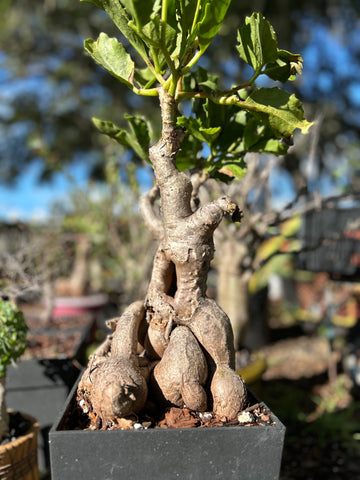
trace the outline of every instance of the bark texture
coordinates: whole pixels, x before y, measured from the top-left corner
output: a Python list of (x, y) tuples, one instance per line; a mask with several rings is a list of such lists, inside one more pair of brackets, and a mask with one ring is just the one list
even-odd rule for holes
[[(225, 214), (238, 216), (238, 208), (226, 195), (197, 209), (192, 193), (193, 188), (190, 178), (175, 167), (175, 160), (185, 133), (176, 127), (177, 108), (174, 98), (168, 95), (163, 89), (159, 89), (163, 126), (161, 139), (149, 151), (156, 178), (156, 185), (141, 201), (140, 207), (145, 223), (158, 240), (159, 246), (154, 259), (153, 270), (145, 302), (135, 303), (117, 320), (114, 334), (92, 359), (79, 387), (79, 399), (85, 409), (94, 412), (102, 423), (108, 423), (120, 415), (124, 416), (139, 411), (144, 405), (147, 396), (179, 406), (186, 404), (189, 408), (199, 411), (210, 409), (223, 416), (234, 417), (246, 404), (246, 389), (242, 380), (233, 370), (235, 358), (233, 333), (228, 317), (214, 301), (205, 296), (208, 271), (214, 252), (213, 234)], [(139, 342), (143, 350), (142, 357), (137, 356)], [(160, 199), (160, 211), (155, 204)], [(148, 374), (152, 378), (147, 382)]]
[(137, 412), (144, 407), (147, 397), (147, 371), (141, 365), (141, 361), (137, 355), (137, 337), (140, 323), (144, 317), (144, 309), (143, 302), (135, 302), (128, 308), (120, 318), (113, 320), (114, 334), (107, 339), (90, 358), (89, 365), (83, 375), (78, 387), (78, 394), (83, 410), (94, 414), (102, 424), (110, 424), (118, 418), (124, 417)]

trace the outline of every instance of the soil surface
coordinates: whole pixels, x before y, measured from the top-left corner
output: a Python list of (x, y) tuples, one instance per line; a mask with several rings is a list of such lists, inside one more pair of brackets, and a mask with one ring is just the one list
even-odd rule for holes
[(31, 332), (32, 331), (55, 330), (60, 330), (79, 329), (83, 328), (87, 326), (91, 320), (91, 315), (84, 314), (74, 316), (64, 317), (51, 318), (45, 322), (41, 318), (37, 317), (26, 316), (26, 322)]
[(142, 416), (135, 418), (123, 418), (106, 429), (111, 430), (145, 429), (152, 428), (160, 429), (175, 428), (191, 428), (244, 426), (244, 427), (261, 426), (273, 426), (275, 423), (268, 409), (261, 403), (256, 403), (245, 410), (237, 418), (229, 419), (225, 417), (221, 417), (210, 412), (201, 413), (193, 411), (187, 408), (169, 407), (161, 418), (156, 418), (146, 413)]
[(31, 426), (31, 421), (28, 419), (22, 416), (20, 412), (13, 411), (15, 412), (9, 412), (9, 435), (0, 442), (0, 445), (4, 445), (13, 441), (20, 437), (28, 432)]
[(144, 429), (153, 428), (157, 429), (178, 428), (196, 428), (229, 427), (235, 426), (248, 427), (275, 426), (276, 420), (263, 402), (258, 402), (250, 393), (248, 407), (235, 418), (231, 419), (217, 415), (211, 412), (196, 412), (187, 408), (169, 407), (165, 409), (160, 409), (150, 402), (148, 402), (145, 408), (135, 416), (131, 416), (126, 418), (120, 418), (110, 426), (103, 426), (99, 424), (96, 417), (93, 413), (85, 414), (77, 404), (74, 396), (71, 402), (68, 411), (64, 418), (62, 425), (60, 425), (60, 430), (121, 430)]
[(66, 317), (51, 318), (45, 321), (41, 317), (41, 311), (39, 307), (28, 305), (24, 310), (25, 317), (29, 330), (27, 337), (27, 347), (21, 359), (28, 359), (33, 358), (40, 359), (71, 358), (75, 357), (83, 336), (89, 333), (93, 319), (90, 314), (84, 314)]
[(73, 358), (76, 354), (76, 349), (79, 345), (82, 337), (82, 333), (78, 331), (71, 332), (56, 332), (56, 334), (50, 334), (43, 332), (29, 333), (27, 346), (25, 351), (21, 358), (23, 360), (33, 358), (42, 359), (65, 358)]

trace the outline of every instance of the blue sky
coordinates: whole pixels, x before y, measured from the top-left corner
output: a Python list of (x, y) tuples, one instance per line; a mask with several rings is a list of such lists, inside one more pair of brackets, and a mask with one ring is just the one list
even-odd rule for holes
[(68, 192), (76, 186), (83, 189), (87, 183), (87, 174), (83, 164), (75, 164), (69, 168), (69, 173), (73, 179), (70, 182), (68, 174), (60, 173), (56, 173), (52, 181), (48, 183), (38, 183), (38, 177), (40, 169), (40, 164), (32, 163), (27, 169), (25, 173), (19, 179), (14, 186), (6, 186), (0, 185), (0, 219), (8, 221), (29, 221), (42, 222), (48, 217), (51, 206), (55, 201), (66, 203)]

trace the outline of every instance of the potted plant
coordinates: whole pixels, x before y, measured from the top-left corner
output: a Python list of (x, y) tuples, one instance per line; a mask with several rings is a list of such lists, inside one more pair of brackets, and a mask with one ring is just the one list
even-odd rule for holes
[(9, 364), (16, 361), (24, 352), (26, 345), (27, 326), (23, 315), (14, 304), (8, 301), (0, 301), (0, 442), (0, 477), (4, 479), (15, 478), (21, 480), (38, 480), (37, 453), (37, 437), (39, 426), (38, 422), (32, 417), (24, 413), (8, 411), (5, 403), (6, 381), (6, 369)]
[[(97, 40), (87, 39), (84, 46), (91, 57), (138, 95), (157, 97), (161, 108), (161, 139), (152, 145), (147, 124), (143, 117), (126, 115), (130, 130), (121, 129), (111, 122), (93, 119), (100, 130), (151, 164), (155, 175), (155, 186), (140, 199), (140, 207), (145, 223), (159, 242), (146, 299), (130, 304), (121, 317), (107, 322), (114, 331), (91, 357), (84, 373), (59, 422), (50, 433), (52, 478), (118, 478), (120, 473), (129, 478), (239, 478), (276, 478), (279, 474), (284, 428), (263, 406), (255, 403), (241, 378), (234, 370), (234, 341), (229, 319), (216, 303), (205, 295), (207, 275), (214, 252), (213, 233), (224, 216), (238, 223), (243, 214), (227, 195), (201, 206), (198, 201), (198, 190), (209, 177), (229, 182), (245, 173), (244, 155), (251, 151), (285, 154), (295, 128), (307, 132), (311, 124), (305, 120), (300, 101), (279, 87), (257, 88), (254, 81), (261, 75), (285, 82), (301, 72), (301, 56), (278, 49), (275, 33), (262, 14), (254, 13), (238, 31), (238, 50), (240, 57), (255, 70), (250, 80), (229, 89), (220, 89), (217, 77), (202, 68), (194, 69), (220, 28), (231, 0), (158, 1), (92, 0), (94, 4), (105, 10), (136, 52), (132, 57), (118, 40), (101, 33)], [(254, 425), (256, 407), (261, 418), (271, 419), (263, 428), (241, 428), (240, 424)], [(88, 432), (79, 431), (80, 409), (86, 414)], [(208, 426), (237, 425), (231, 428), (173, 428), (171, 427)], [(254, 443), (261, 452), (261, 462), (251, 454)], [(142, 60), (144, 69), (137, 66)], [(147, 428), (150, 424), (159, 428)]]

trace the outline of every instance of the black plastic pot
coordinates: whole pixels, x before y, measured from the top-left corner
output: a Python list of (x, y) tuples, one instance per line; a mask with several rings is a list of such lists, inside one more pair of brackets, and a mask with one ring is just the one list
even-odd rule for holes
[[(74, 349), (71, 355), (67, 356), (61, 354), (53, 358), (30, 358), (22, 359), (15, 366), (10, 365), (7, 370), (6, 387), (6, 398), (7, 404), (12, 410), (24, 411), (36, 418), (40, 425), (38, 440), (38, 463), (40, 472), (48, 472), (50, 465), (49, 458), (48, 439), (49, 431), (79, 375), (82, 366), (81, 361), (94, 324), (92, 317), (88, 316), (86, 326), (76, 330), (77, 335), (74, 342)], [(53, 342), (65, 342), (67, 335), (74, 335), (75, 330), (50, 330), (41, 332), (42, 337), (49, 336), (49, 343)], [(32, 336), (37, 332), (31, 332)]]
[(274, 480), (279, 478), (285, 430), (284, 425), (270, 412), (275, 424), (270, 426), (260, 426), (246, 427), (238, 426), (203, 428), (89, 431), (68, 429), (68, 418), (76, 407), (75, 399), (76, 385), (67, 400), (59, 419), (50, 431), (51, 480), (73, 480), (81, 478), (88, 480), (113, 480), (117, 479), (146, 480), (150, 479), (165, 480), (217, 479), (226, 480), (236, 479), (247, 480)]

